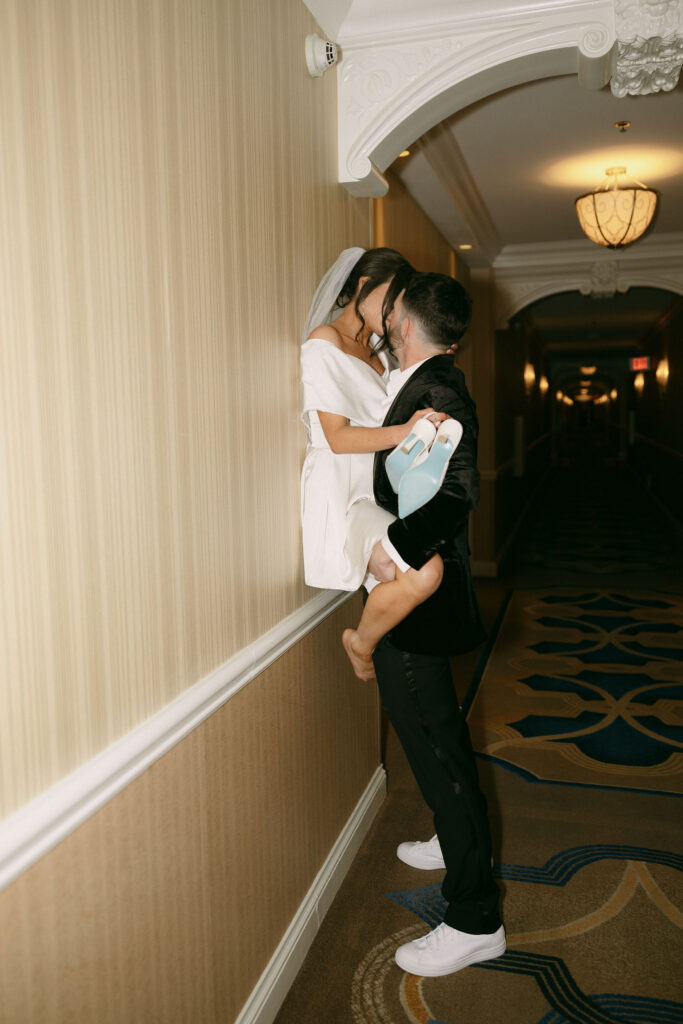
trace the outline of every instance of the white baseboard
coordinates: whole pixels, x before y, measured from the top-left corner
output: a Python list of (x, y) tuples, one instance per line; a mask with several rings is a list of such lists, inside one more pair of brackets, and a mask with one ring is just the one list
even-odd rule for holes
[(376, 771), (354, 811), (344, 827), (275, 952), (234, 1024), (272, 1024), (299, 970), (329, 908), (370, 826), (386, 795), (386, 772), (381, 766)]
[(62, 779), (0, 823), (0, 890), (7, 886), (167, 752), (253, 679), (345, 602), (351, 595), (346, 592), (324, 590), (207, 676), (191, 686), (170, 703), (106, 749)]

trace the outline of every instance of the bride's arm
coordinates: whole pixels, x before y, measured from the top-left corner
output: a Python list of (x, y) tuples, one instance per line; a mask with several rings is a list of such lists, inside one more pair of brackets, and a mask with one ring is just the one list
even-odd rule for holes
[(335, 414), (318, 410), (318, 416), (327, 441), (332, 451), (337, 454), (372, 453), (396, 447), (407, 437), (416, 421), (428, 415), (432, 416), (435, 424), (448, 417), (443, 414), (437, 413), (430, 407), (418, 411), (404, 424), (376, 428), (351, 426), (348, 418)]

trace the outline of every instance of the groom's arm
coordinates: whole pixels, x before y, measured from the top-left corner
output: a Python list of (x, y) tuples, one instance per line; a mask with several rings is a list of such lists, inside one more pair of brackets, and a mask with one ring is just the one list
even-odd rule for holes
[(476, 468), (476, 432), (470, 406), (451, 387), (439, 386), (429, 391), (431, 405), (460, 421), (463, 426), (463, 435), (459, 445), (449, 461), (445, 477), (439, 492), (426, 504), (404, 519), (398, 519), (388, 528), (388, 553), (393, 549), (403, 561), (417, 570), (460, 530), (477, 502), (479, 474)]

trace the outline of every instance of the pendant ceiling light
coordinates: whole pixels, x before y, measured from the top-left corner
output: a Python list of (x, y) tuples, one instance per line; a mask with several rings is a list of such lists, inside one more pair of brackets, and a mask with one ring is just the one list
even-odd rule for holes
[(576, 199), (576, 208), (580, 226), (588, 237), (597, 244), (611, 248), (623, 247), (632, 243), (642, 236), (651, 224), (659, 198), (658, 192), (629, 177), (634, 184), (623, 186), (618, 185), (618, 176), (626, 174), (626, 167), (612, 167), (606, 169), (607, 178), (601, 187)]

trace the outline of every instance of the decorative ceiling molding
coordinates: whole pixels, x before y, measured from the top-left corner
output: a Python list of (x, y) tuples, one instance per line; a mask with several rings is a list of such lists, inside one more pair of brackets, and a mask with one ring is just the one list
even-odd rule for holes
[(594, 298), (611, 298), (620, 290), (619, 271), (617, 260), (613, 259), (608, 261), (593, 263), (589, 270), (589, 280), (588, 287), (584, 286), (580, 288), (581, 294), (588, 295)]
[(407, 6), (398, 3), (395, 26), (393, 10), (381, 30), (345, 36), (343, 26), (339, 36), (342, 46), (342, 60), (338, 67), (339, 179), (354, 196), (383, 196), (388, 186), (382, 174), (399, 152), (453, 113), (496, 91), (540, 78), (576, 73), (585, 86), (598, 89), (609, 80), (615, 34), (614, 0), (579, 0), (569, 6), (565, 0), (527, 0), (523, 4), (502, 0), (478, 14), (475, 7), (465, 7), (454, 17), (452, 5), (430, 1), (421, 6), (412, 4), (413, 26), (406, 32)]
[(442, 122), (423, 137), (419, 147), (454, 204), (471, 237), (472, 242), (491, 265), (502, 248), (502, 240), (499, 234), (452, 131)]
[(496, 290), (497, 326), (503, 328), (507, 326), (510, 318), (526, 306), (545, 297), (567, 291), (578, 291), (582, 294), (602, 298), (626, 292), (632, 287), (653, 287), (683, 295), (683, 233), (645, 238), (636, 247), (620, 251), (600, 250), (581, 241), (562, 244), (554, 243), (505, 247), (494, 263)]
[(616, 251), (597, 246), (586, 239), (580, 239), (561, 242), (549, 242), (530, 244), (512, 244), (504, 247), (494, 262), (494, 270), (498, 273), (506, 271), (523, 271), (529, 268), (562, 265), (570, 262), (576, 265), (593, 263), (600, 258), (608, 259), (617, 253), (620, 262), (637, 263), (644, 259), (651, 260), (655, 259), (662, 263), (681, 263), (683, 259), (683, 232), (669, 233), (663, 235), (649, 234), (628, 248)]
[(614, 96), (621, 98), (627, 95), (643, 95), (661, 91), (670, 91), (677, 85), (683, 61), (683, 0), (615, 0), (616, 34), (615, 63), (611, 81), (611, 88)]

